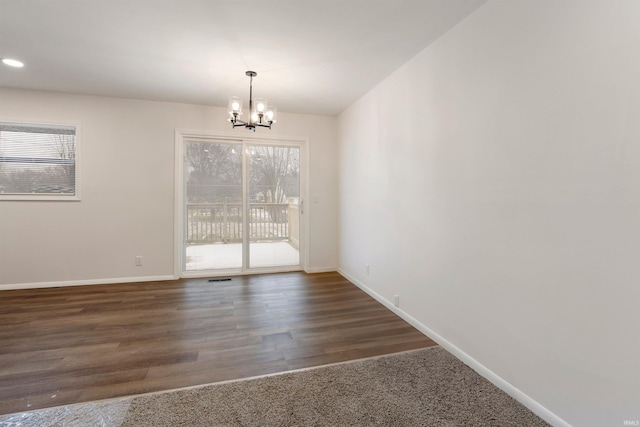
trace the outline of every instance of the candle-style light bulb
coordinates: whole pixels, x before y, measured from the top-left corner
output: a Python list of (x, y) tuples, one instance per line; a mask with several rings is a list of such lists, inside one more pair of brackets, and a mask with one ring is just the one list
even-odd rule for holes
[(230, 115), (241, 115), (242, 113), (242, 100), (238, 97), (230, 97), (229, 100), (228, 107), (228, 111)]
[(268, 122), (276, 123), (277, 110), (277, 107), (270, 105), (269, 104), (268, 110), (265, 115)]
[(260, 115), (265, 113), (264, 112), (269, 108), (267, 106), (268, 104), (266, 99), (262, 98), (256, 98), (254, 101), (254, 110), (253, 112)]

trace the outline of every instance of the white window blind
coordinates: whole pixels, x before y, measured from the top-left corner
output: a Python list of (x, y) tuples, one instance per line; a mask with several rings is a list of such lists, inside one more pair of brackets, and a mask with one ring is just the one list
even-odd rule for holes
[(76, 196), (76, 126), (41, 125), (0, 122), (0, 197), (13, 195), (20, 196), (30, 195), (36, 198), (44, 196)]

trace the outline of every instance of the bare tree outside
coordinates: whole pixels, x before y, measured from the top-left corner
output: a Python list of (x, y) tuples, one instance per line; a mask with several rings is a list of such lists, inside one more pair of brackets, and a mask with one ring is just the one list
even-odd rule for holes
[[(230, 144), (217, 144), (190, 142), (186, 147), (186, 165), (189, 170), (187, 185), (189, 200), (195, 202), (217, 202), (231, 198), (235, 200), (238, 196), (238, 188), (242, 182), (241, 157), (240, 148)], [(290, 197), (299, 197), (299, 187), (298, 183), (300, 163), (299, 154), (299, 149), (291, 147), (254, 146), (250, 148), (249, 164), (250, 168), (249, 196), (251, 201), (261, 201), (267, 203), (286, 203)]]
[(54, 147), (57, 152), (59, 159), (72, 161), (62, 165), (58, 168), (53, 167), (51, 173), (61, 175), (64, 180), (69, 184), (73, 183), (75, 179), (75, 162), (76, 156), (75, 135), (61, 134), (50, 135), (53, 140)]
[(298, 181), (300, 164), (299, 161), (299, 149), (290, 147), (256, 146), (252, 149), (252, 153), (250, 165), (252, 169), (250, 177), (250, 192), (251, 196), (261, 195), (263, 200), (268, 203), (283, 203), (287, 202), (288, 198), (299, 197), (299, 186), (293, 184)]
[(241, 157), (240, 148), (230, 144), (215, 144), (195, 142), (189, 142), (186, 146), (186, 166), (188, 170), (187, 189), (187, 194), (189, 202), (241, 202), (241, 186), (242, 182), (241, 169)]

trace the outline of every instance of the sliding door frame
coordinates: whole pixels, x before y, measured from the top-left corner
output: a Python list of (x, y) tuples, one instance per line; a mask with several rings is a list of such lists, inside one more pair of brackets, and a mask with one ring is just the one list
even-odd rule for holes
[[(309, 225), (306, 202), (308, 193), (309, 158), (308, 138), (284, 136), (271, 134), (258, 136), (238, 133), (211, 132), (175, 129), (174, 198), (174, 275), (176, 279), (183, 277), (201, 277), (224, 276), (267, 273), (304, 270), (308, 264), (308, 246)], [(185, 250), (186, 240), (184, 223), (185, 219), (184, 207), (186, 194), (184, 173), (185, 145), (188, 140), (207, 142), (231, 142), (238, 143), (243, 147), (247, 144), (299, 147), (300, 151), (300, 197), (301, 209), (300, 214), (300, 266), (293, 266), (254, 268), (246, 269), (249, 246), (243, 236), (243, 268), (237, 269), (219, 270), (185, 271)], [(246, 199), (243, 203), (243, 222), (247, 219)], [(243, 176), (246, 169), (246, 156), (243, 152)], [(246, 184), (243, 178), (243, 194), (246, 194)]]

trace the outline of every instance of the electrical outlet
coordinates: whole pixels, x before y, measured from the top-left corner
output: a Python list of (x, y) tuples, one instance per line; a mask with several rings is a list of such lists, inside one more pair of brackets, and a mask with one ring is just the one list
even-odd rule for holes
[(394, 297), (394, 303), (395, 307), (399, 307), (400, 305), (400, 298), (398, 294), (395, 294)]
[(370, 266), (371, 265), (367, 264), (365, 266), (365, 271), (367, 276), (369, 275), (370, 271)]
[(138, 266), (142, 266), (142, 256), (136, 256), (135, 259), (135, 265)]

